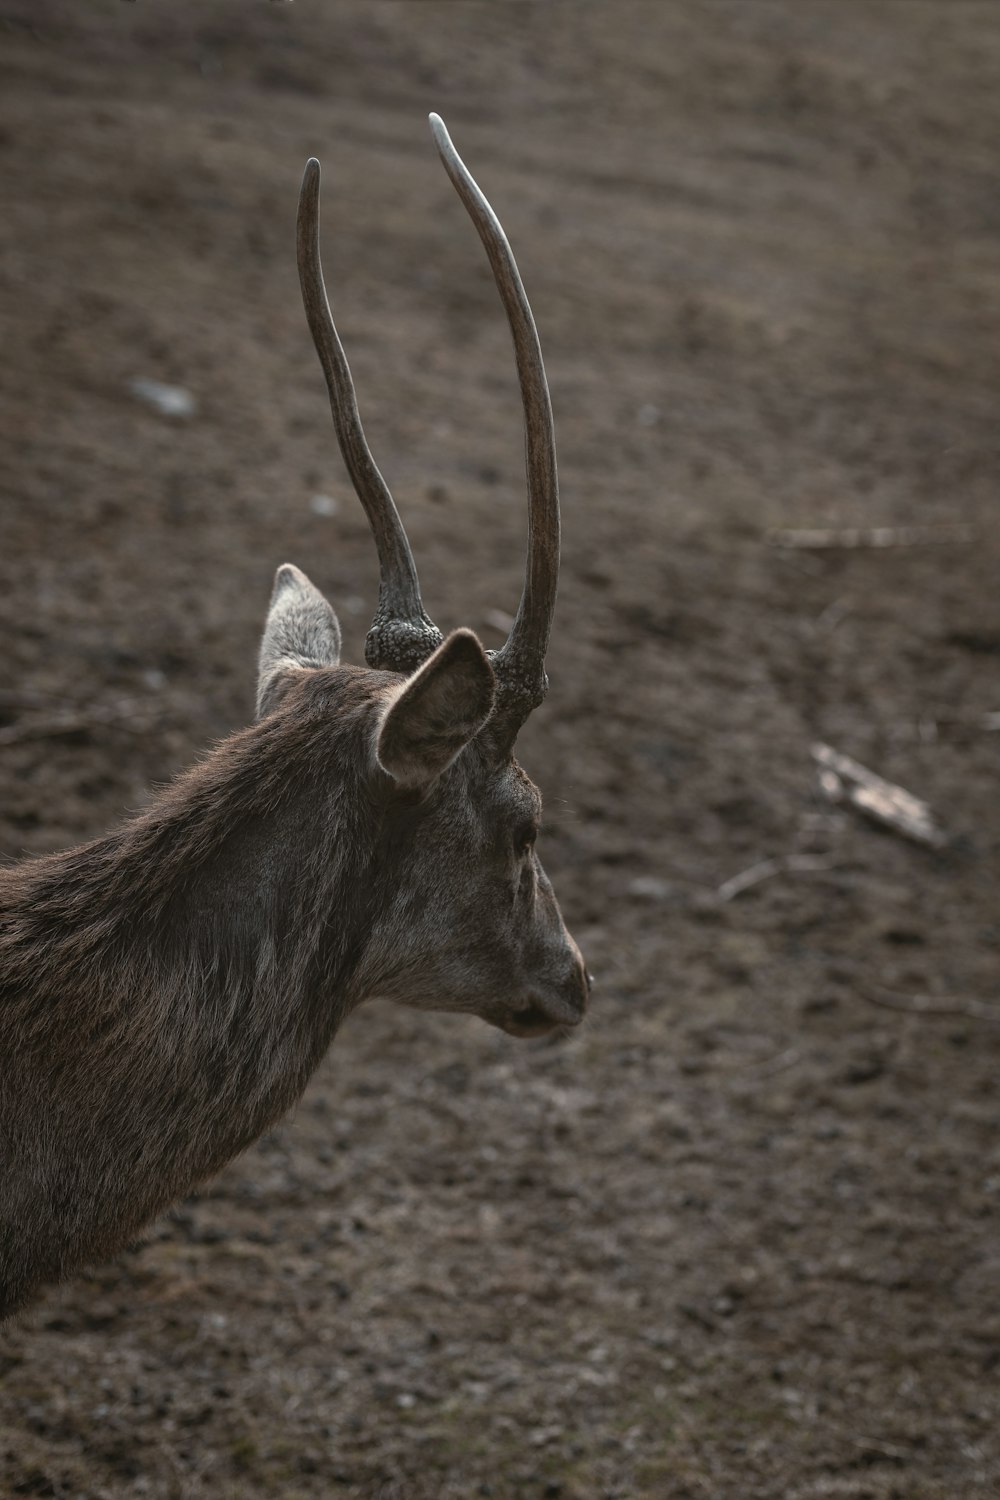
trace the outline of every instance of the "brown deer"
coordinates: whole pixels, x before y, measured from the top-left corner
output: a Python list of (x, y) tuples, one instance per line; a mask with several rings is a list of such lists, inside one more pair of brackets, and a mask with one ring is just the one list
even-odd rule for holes
[(534, 321), (503, 230), (435, 115), (431, 128), (442, 160), (484, 243), (513, 334), (526, 426), (529, 533), (524, 591), (506, 645), (492, 655), (468, 629), (443, 637), (424, 612), (407, 535), (362, 433), (350, 371), (327, 302), (319, 253), (319, 164), (306, 166), (298, 212), (298, 263), (306, 313), (328, 386), (339, 446), (374, 533), (381, 568), (378, 606), (366, 644), (367, 669), (341, 664), (339, 623), (327, 601), (295, 566), (279, 568), (260, 649), (256, 723), (228, 738), (129, 823), (81, 847), (0, 869), (0, 1318), (23, 1305), (39, 1286), (127, 1245), (150, 1219), (245, 1148), (297, 1100), (346, 1014), (375, 996), (422, 1008), (474, 1013), (518, 1038), (579, 1022), (588, 997), (589, 979), (535, 851), (541, 797), (512, 756), (518, 728), (546, 693), (544, 660), (558, 580), (559, 516), (551, 407)]

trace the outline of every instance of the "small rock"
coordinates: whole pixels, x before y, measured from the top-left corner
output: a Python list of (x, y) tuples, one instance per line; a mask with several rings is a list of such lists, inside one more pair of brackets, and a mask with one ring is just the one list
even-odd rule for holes
[(629, 895), (642, 900), (655, 901), (662, 901), (668, 898), (671, 888), (668, 882), (660, 878), (652, 876), (639, 876), (630, 881), (627, 889)]
[(330, 517), (336, 514), (339, 508), (337, 499), (332, 496), (324, 494), (314, 494), (310, 500), (310, 510), (317, 516)]
[(138, 378), (129, 381), (129, 389), (131, 393), (164, 416), (175, 418), (188, 418), (194, 414), (197, 404), (192, 394), (184, 388), (163, 383), (152, 379)]

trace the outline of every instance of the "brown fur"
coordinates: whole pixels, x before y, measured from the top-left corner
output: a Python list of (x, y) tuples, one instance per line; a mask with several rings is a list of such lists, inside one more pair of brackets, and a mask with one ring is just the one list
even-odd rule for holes
[(38, 1285), (121, 1248), (157, 1213), (248, 1145), (298, 1098), (346, 1013), (376, 994), (418, 1005), (472, 1010), (521, 1035), (579, 1016), (587, 981), (536, 859), (510, 847), (537, 815), (538, 795), (511, 760), (497, 762), (473, 738), (447, 769), (416, 791), (395, 782), (374, 757), (373, 745), (400, 690), (399, 677), (348, 667), (288, 671), (277, 710), (228, 740), (180, 778), (144, 814), (91, 844), (0, 871), (0, 1318), (22, 1305)]
[(307, 165), (299, 207), (299, 265), (306, 311), (327, 379), (338, 440), (375, 535), (380, 563), (380, 600), (366, 648), (372, 672), (339, 666), (341, 632), (332, 607), (299, 569), (285, 563), (276, 577), (258, 663), (258, 720), (176, 781), (151, 809), (113, 834), (65, 853), (0, 871), (0, 1320), (23, 1303), (39, 1285), (126, 1245), (150, 1218), (249, 1144), (298, 1098), (346, 1013), (374, 995), (421, 1007), (471, 1011), (522, 1037), (581, 1019), (589, 981), (533, 848), (541, 799), (510, 756), (518, 727), (545, 693), (544, 659), (558, 576), (558, 498), (550, 404), (534, 326), (508, 246), (437, 117), (431, 119), (438, 150), (485, 240), (511, 325), (524, 399), (528, 461), (529, 541), (525, 589), (510, 638), (491, 664), (474, 634), (459, 630), (443, 641), (423, 610), (405, 532), (364, 440), (349, 370), (329, 310), (319, 262), (318, 162)]

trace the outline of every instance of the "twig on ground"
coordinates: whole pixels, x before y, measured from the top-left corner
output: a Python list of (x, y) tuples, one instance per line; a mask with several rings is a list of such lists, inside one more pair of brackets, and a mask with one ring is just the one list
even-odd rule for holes
[(833, 632), (851, 612), (851, 602), (844, 597), (833, 601), (821, 612), (814, 622), (814, 629), (819, 633), (828, 634)]
[(1, 689), (0, 694), (0, 711), (11, 710), (53, 709), (70, 707), (72, 700), (63, 697), (34, 690), (20, 689)]
[(787, 549), (822, 550), (869, 548), (877, 549), (948, 544), (966, 544), (973, 540), (975, 533), (973, 526), (962, 524), (943, 524), (936, 526), (891, 526), (868, 528), (852, 527), (830, 528), (772, 528), (766, 534), (766, 541), (771, 546)]
[(847, 756), (822, 743), (814, 743), (810, 751), (818, 766), (820, 789), (830, 801), (848, 804), (872, 820), (901, 835), (924, 845), (939, 848), (947, 844), (947, 838), (936, 822), (929, 806), (909, 792), (877, 775)]
[(482, 620), (484, 624), (501, 633), (506, 637), (514, 626), (514, 617), (504, 611), (497, 608), (489, 608), (483, 612)]
[(800, 1051), (796, 1046), (791, 1046), (756, 1066), (752, 1070), (755, 1077), (767, 1077), (772, 1076), (797, 1063), (800, 1057)]
[(912, 1450), (874, 1438), (851, 1436), (848, 1441), (854, 1446), (862, 1450), (867, 1457), (879, 1459), (885, 1459), (897, 1463), (912, 1459), (913, 1455)]
[(943, 736), (957, 736), (1000, 731), (1000, 712), (990, 712), (968, 715), (943, 710), (939, 712), (931, 712), (914, 719), (898, 721), (889, 727), (889, 735), (896, 740), (915, 740), (921, 743), (931, 743)]
[(812, 873), (831, 869), (831, 863), (826, 857), (804, 854), (789, 854), (762, 860), (730, 878), (717, 888), (716, 897), (719, 902), (727, 902), (763, 881), (783, 873)]
[(63, 737), (97, 727), (112, 726), (136, 733), (146, 733), (162, 715), (158, 705), (133, 699), (123, 699), (106, 705), (97, 705), (91, 709), (50, 715), (0, 728), (0, 747), (33, 740)]
[(795, 1046), (789, 1046), (761, 1060), (757, 1059), (745, 1060), (729, 1068), (720, 1070), (756, 1080), (773, 1076), (796, 1064), (800, 1059), (800, 1049)]
[(905, 1014), (922, 1018), (963, 1019), (1000, 1026), (1000, 1006), (991, 1006), (975, 999), (951, 998), (938, 998), (922, 995), (905, 995), (876, 985), (868, 985), (861, 988), (861, 995), (873, 1004)]

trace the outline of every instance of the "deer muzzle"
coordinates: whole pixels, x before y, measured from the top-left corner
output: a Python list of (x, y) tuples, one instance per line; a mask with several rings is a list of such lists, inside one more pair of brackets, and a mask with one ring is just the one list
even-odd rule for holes
[(585, 1014), (590, 988), (590, 978), (578, 949), (571, 939), (571, 961), (559, 980), (553, 983), (540, 983), (533, 987), (524, 1005), (512, 1010), (500, 1024), (507, 1033), (520, 1039), (540, 1036), (559, 1028), (576, 1027)]

